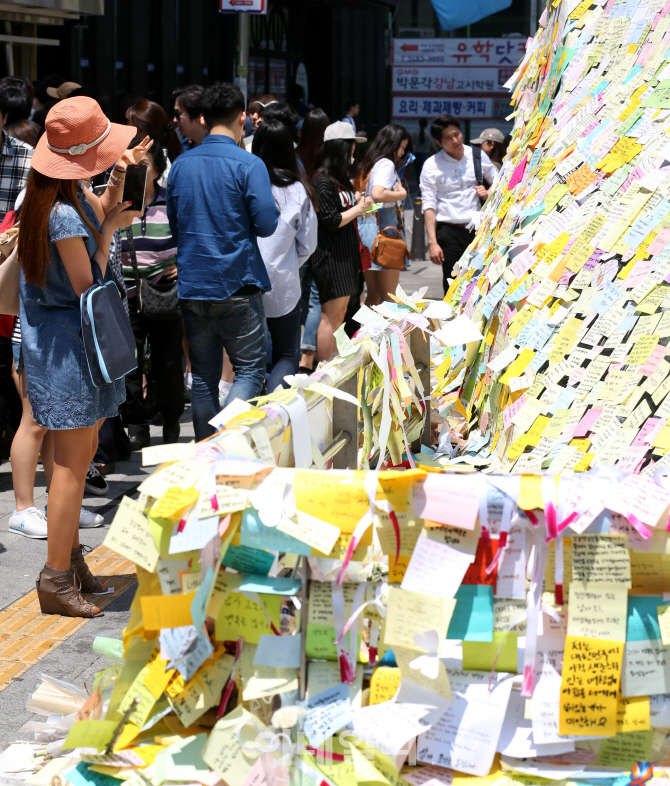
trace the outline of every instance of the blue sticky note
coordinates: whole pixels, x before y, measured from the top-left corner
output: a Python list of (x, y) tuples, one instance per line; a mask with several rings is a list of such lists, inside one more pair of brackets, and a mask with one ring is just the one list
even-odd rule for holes
[(292, 596), (296, 595), (301, 591), (302, 585), (302, 579), (298, 578), (282, 577), (274, 577), (258, 575), (245, 575), (239, 589), (241, 591), (254, 592), (275, 595)]
[(91, 771), (84, 762), (80, 762), (76, 767), (64, 775), (65, 779), (74, 786), (118, 786), (119, 780), (108, 775)]
[(655, 639), (661, 639), (660, 628), (658, 622), (657, 607), (665, 603), (662, 597), (628, 596), (628, 605), (627, 634), (626, 641), (641, 641)]
[(311, 556), (311, 547), (303, 542), (272, 527), (265, 526), (261, 521), (256, 510), (248, 507), (243, 514), (240, 532), (240, 539), (241, 545), (253, 548), (262, 548), (305, 556)]
[(461, 585), (455, 595), (456, 605), (447, 634), (447, 639), (459, 639), (469, 641), (480, 641), (491, 642), (493, 638), (493, 587), (489, 585)]
[(250, 573), (262, 575), (268, 575), (270, 569), (274, 561), (274, 553), (260, 549), (252, 548), (245, 546), (235, 546), (231, 545), (228, 549), (222, 563), (224, 567), (229, 567), (241, 573)]

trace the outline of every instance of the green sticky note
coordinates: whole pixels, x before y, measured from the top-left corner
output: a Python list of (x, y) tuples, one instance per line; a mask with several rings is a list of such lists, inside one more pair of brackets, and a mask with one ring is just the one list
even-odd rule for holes
[(169, 558), (169, 548), (174, 526), (174, 521), (170, 519), (160, 518), (156, 518), (148, 516), (152, 536), (160, 555), (162, 559)]
[(601, 741), (599, 752), (596, 759), (596, 763), (605, 766), (629, 771), (636, 762), (648, 760), (650, 756), (654, 729), (645, 731), (620, 733)]
[(92, 747), (102, 751), (111, 741), (117, 725), (117, 721), (99, 720), (89, 720), (75, 721), (69, 731), (63, 746), (64, 750), (80, 747)]
[(345, 324), (343, 323), (333, 334), (336, 340), (338, 353), (341, 357), (346, 357), (353, 354), (357, 351), (355, 346), (352, 343), (345, 331)]
[(231, 568), (240, 573), (266, 575), (267, 576), (274, 561), (274, 554), (271, 552), (246, 546), (236, 546), (230, 545), (223, 559), (223, 566)]
[(544, 198), (544, 213), (545, 215), (551, 212), (558, 203), (565, 195), (569, 190), (569, 185), (557, 183), (553, 186), (549, 192)]
[[(330, 626), (317, 624), (308, 624), (306, 632), (305, 645), (306, 657), (311, 658), (335, 661), (338, 659), (337, 650), (335, 643), (336, 634), (334, 628)], [(357, 650), (358, 654), (358, 659), (360, 662), (360, 643), (361, 637), (359, 633)]]
[(666, 108), (670, 108), (670, 80), (662, 80), (654, 90), (652, 94), (641, 104), (641, 107), (649, 107), (665, 109)]
[(493, 587), (489, 585), (461, 585), (456, 593), (456, 606), (452, 616), (447, 634), (447, 639), (460, 639), (464, 641), (493, 642)]
[(215, 637), (217, 641), (236, 641), (239, 636), (243, 637), (246, 643), (258, 644), (262, 635), (270, 635), (274, 634), (266, 615), (266, 611), (276, 630), (280, 630), (281, 595), (264, 595), (260, 596), (265, 606), (265, 609), (253, 600), (239, 592), (231, 592), (225, 598), (221, 606), (216, 620)]
[[(463, 670), (492, 671), (495, 662), (495, 671), (511, 673), (517, 673), (517, 646), (518, 634), (514, 632), (506, 634), (502, 632), (493, 632), (493, 642), (473, 641), (462, 641)], [(499, 646), (503, 642), (497, 661), (495, 661)]]

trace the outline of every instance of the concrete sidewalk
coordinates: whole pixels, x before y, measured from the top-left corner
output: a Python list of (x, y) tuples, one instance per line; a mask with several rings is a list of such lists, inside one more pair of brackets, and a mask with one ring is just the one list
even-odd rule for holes
[[(42, 673), (83, 686), (91, 687), (95, 672), (107, 668), (106, 660), (92, 651), (93, 639), (104, 631), (121, 630), (130, 617), (129, 608), (134, 595), (133, 585), (124, 594), (114, 600), (104, 611), (104, 616), (79, 625), (73, 620), (74, 631), (26, 671), (4, 682), (0, 677), (0, 750), (21, 737), (17, 732), (25, 722), (31, 719), (45, 722), (45, 716), (33, 715), (26, 710), (30, 696), (39, 684)], [(8, 519), (14, 507), (10, 463), (6, 462), (0, 468), (0, 618), (4, 609), (35, 589), (35, 581), (46, 560), (47, 545), (45, 540), (34, 540), (8, 532)], [(141, 453), (135, 451), (129, 461), (116, 463), (116, 474), (106, 476), (110, 489), (107, 497), (85, 497), (84, 506), (104, 516), (104, 523), (100, 528), (79, 530), (82, 542), (93, 547), (99, 546), (104, 539), (123, 495), (134, 495), (137, 487), (154, 468), (141, 468)], [(46, 502), (44, 476), (40, 466), (36, 477), (35, 505), (42, 508)], [(194, 438), (189, 405), (182, 419), (180, 442), (188, 442)], [(13, 634), (0, 625), (0, 664), (3, 664), (3, 642)], [(160, 444), (162, 431), (160, 427), (151, 427), (152, 444)]]

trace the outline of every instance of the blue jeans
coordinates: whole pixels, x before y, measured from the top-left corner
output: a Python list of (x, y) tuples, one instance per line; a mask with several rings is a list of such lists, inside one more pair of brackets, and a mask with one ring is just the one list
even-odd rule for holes
[(301, 312), (301, 325), (305, 325), (300, 350), (316, 351), (317, 333), (320, 322), (321, 308), (318, 290), (308, 261), (300, 269), (302, 293), (300, 302)]
[(289, 387), (284, 381), (284, 376), (297, 373), (298, 367), (296, 361), (297, 352), (300, 341), (300, 303), (298, 303), (292, 312), (281, 317), (267, 318), (267, 325), (271, 340), (271, 368), (267, 385), (268, 393), (273, 392), (278, 386)]
[(200, 441), (216, 431), (208, 422), (219, 412), (219, 382), (221, 378), (224, 347), (231, 361), (236, 375), (226, 401), (226, 405), (237, 399), (247, 400), (261, 393), (265, 382), (266, 339), (266, 324), (262, 295), (258, 293), (253, 295), (234, 296), (222, 301), (180, 300), (192, 370), (192, 413), (196, 440)]

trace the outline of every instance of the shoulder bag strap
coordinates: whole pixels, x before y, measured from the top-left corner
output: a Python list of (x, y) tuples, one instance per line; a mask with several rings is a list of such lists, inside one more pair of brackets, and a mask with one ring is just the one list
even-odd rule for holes
[(472, 146), (471, 148), (473, 157), (473, 163), (475, 175), (476, 180), (478, 185), (483, 185), (482, 167), (481, 150), (480, 148)]
[(141, 288), (141, 282), (137, 260), (136, 252), (132, 230), (132, 225), (125, 228), (125, 232), (132, 265), (136, 288), (137, 308), (138, 313), (142, 311)]

